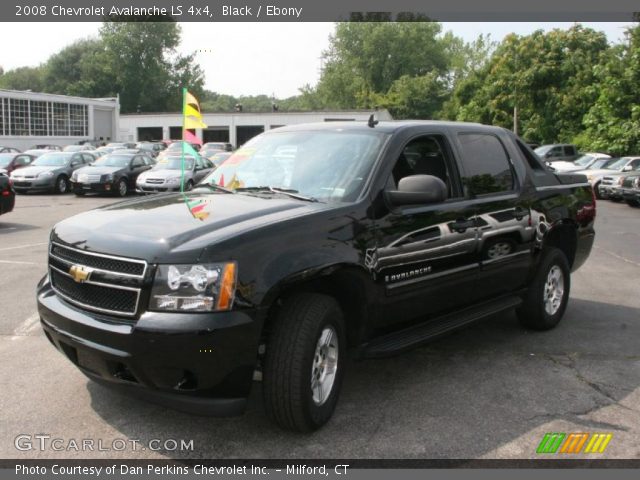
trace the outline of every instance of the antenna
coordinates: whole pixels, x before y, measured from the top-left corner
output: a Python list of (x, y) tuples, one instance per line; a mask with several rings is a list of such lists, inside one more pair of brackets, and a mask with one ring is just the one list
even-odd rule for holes
[(380, 122), (376, 119), (376, 114), (374, 113), (372, 113), (369, 118), (368, 121), (368, 127), (373, 128)]

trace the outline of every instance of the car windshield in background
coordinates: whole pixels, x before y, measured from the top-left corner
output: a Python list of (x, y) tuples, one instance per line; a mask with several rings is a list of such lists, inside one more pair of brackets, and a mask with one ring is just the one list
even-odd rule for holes
[(231, 152), (221, 152), (214, 155), (209, 159), (214, 165), (214, 166), (219, 167), (223, 162), (229, 158), (232, 154)]
[(92, 164), (98, 166), (124, 167), (128, 166), (131, 158), (130, 156), (111, 154), (113, 155), (108, 155), (101, 158)]
[(66, 165), (71, 157), (71, 154), (57, 153), (48, 153), (41, 156), (34, 161), (30, 166), (62, 166)]
[(140, 143), (136, 145), (136, 148), (149, 151), (153, 151), (154, 149), (154, 144)]
[(546, 145), (548, 146), (544, 146), (536, 148), (534, 151), (537, 155), (542, 156), (544, 155), (552, 149), (554, 147), (551, 145)]
[(256, 137), (234, 153), (217, 169), (202, 182), (234, 189), (257, 187), (268, 187), (293, 191), (305, 196), (327, 201), (348, 201), (356, 198), (370, 173), (377, 155), (387, 136), (381, 132), (325, 131), (275, 133)]
[(629, 157), (623, 157), (605, 167), (606, 169), (615, 170), (619, 170), (623, 168), (628, 162), (629, 161)]
[(594, 157), (590, 155), (584, 155), (578, 159), (574, 161), (574, 165), (575, 164), (579, 166), (583, 166), (585, 167), (587, 166), (592, 162)]
[(595, 161), (589, 168), (591, 170), (595, 170), (605, 168), (609, 168), (609, 165), (613, 163), (616, 159), (611, 159), (605, 158), (607, 159), (600, 159)]
[(15, 154), (8, 154), (4, 153), (6, 154), (0, 154), (0, 167), (6, 167), (12, 160), (15, 156)]
[[(159, 161), (153, 168), (155, 170), (163, 170), (167, 169), (172, 170), (182, 170), (182, 157), (165, 157)], [(192, 157), (185, 156), (185, 161), (184, 170), (191, 170), (194, 165), (194, 158)]]
[(80, 145), (71, 145), (64, 147), (63, 151), (66, 152), (74, 152), (82, 150), (84, 147)]

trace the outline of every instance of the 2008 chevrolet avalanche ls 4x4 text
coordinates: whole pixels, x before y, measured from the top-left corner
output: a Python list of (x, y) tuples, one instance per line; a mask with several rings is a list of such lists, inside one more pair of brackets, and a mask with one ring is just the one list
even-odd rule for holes
[(49, 340), (90, 378), (192, 413), (222, 415), (242, 412), (256, 371), (261, 371), (266, 412), (282, 427), (303, 432), (316, 429), (330, 418), (337, 402), (348, 349), (356, 356), (383, 356), (398, 352), (498, 312), (514, 308), (525, 327), (542, 330), (554, 327), (562, 318), (569, 296), (570, 274), (587, 260), (594, 238), (595, 199), (585, 176), (553, 174), (521, 140), (505, 129), (473, 124), (423, 121), (307, 124), (277, 129), (253, 138), (191, 191), (128, 200), (71, 217), (57, 224), (51, 232), (48, 275), (38, 284), (37, 299), (42, 325)]

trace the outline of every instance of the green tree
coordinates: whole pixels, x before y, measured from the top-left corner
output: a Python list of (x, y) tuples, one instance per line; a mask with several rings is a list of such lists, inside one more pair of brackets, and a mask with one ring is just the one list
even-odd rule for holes
[(21, 90), (44, 91), (44, 78), (45, 66), (39, 66), (37, 67), (21, 67), (7, 71), (0, 75), (0, 88), (16, 90)]
[(613, 49), (607, 57), (607, 62), (596, 69), (595, 74), (599, 81), (592, 86), (593, 94), (597, 96), (596, 102), (584, 117), (585, 132), (577, 137), (577, 141), (584, 149), (609, 152), (616, 155), (635, 154), (640, 151), (640, 25), (627, 30), (626, 43)]

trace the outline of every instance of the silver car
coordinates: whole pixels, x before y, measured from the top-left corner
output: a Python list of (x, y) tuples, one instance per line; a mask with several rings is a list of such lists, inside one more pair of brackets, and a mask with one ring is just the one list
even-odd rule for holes
[(141, 174), (138, 178), (136, 184), (136, 191), (140, 193), (152, 193), (161, 192), (180, 191), (182, 180), (182, 175), (184, 172), (184, 190), (190, 190), (194, 185), (198, 183), (212, 171), (213, 165), (210, 161), (200, 156), (184, 155), (184, 170), (183, 168), (181, 155), (174, 156), (167, 156), (158, 160), (158, 163), (150, 170)]
[(95, 157), (87, 152), (65, 152), (51, 151), (42, 155), (35, 160), (27, 167), (22, 168), (12, 172), (11, 177), (14, 184), (14, 190), (19, 193), (24, 193), (38, 191), (50, 191), (56, 193), (65, 193), (69, 191), (71, 174), (74, 170), (95, 161)]

